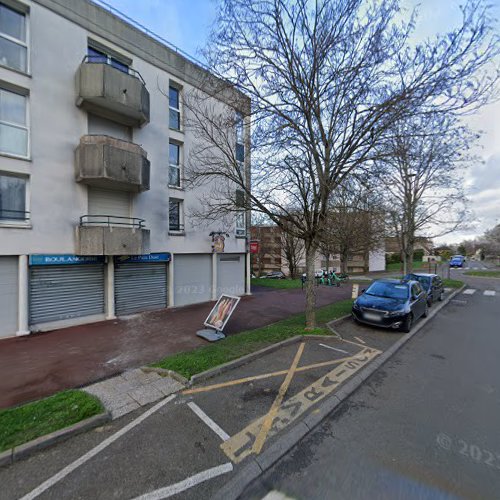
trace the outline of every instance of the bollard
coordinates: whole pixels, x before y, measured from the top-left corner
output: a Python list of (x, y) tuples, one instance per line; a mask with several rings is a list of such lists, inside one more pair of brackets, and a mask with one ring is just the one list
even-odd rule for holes
[(356, 299), (358, 297), (359, 291), (359, 284), (353, 284), (352, 291), (352, 299)]

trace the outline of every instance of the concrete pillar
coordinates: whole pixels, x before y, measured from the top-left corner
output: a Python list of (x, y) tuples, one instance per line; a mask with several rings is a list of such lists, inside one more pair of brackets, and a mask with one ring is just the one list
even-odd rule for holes
[(248, 251), (245, 255), (246, 261), (246, 275), (245, 273), (246, 279), (246, 295), (251, 295), (251, 255)]
[(28, 274), (28, 255), (20, 255), (18, 259), (18, 330), (16, 333), (17, 337), (30, 334), (28, 320), (29, 315), (28, 306), (29, 301), (28, 298), (28, 289), (29, 285)]
[(211, 296), (211, 300), (217, 300), (217, 285), (218, 287), (217, 278), (217, 253), (213, 252), (215, 253), (212, 253), (212, 285)]
[(114, 281), (114, 260), (112, 256), (107, 257), (106, 276), (106, 288), (105, 292), (106, 312), (106, 319), (111, 320), (116, 318), (115, 311), (115, 304)]
[(168, 284), (168, 307), (175, 307), (175, 297), (174, 288), (175, 284), (174, 279), (174, 254), (171, 254), (171, 259), (168, 265), (168, 271), (167, 269), (168, 277), (167, 276)]

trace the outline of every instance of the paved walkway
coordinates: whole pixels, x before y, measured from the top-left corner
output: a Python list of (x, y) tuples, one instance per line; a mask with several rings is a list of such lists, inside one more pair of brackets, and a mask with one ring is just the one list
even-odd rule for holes
[[(207, 343), (194, 334), (201, 327), (214, 303), (206, 303), (175, 309), (166, 309), (145, 313), (128, 318), (102, 322), (0, 341), (0, 409), (43, 397), (64, 389), (83, 386), (113, 376), (131, 368), (137, 368), (174, 353), (193, 349)], [(254, 295), (243, 298), (224, 331), (229, 335), (269, 324), (305, 310), (305, 296), (302, 290), (278, 290), (256, 286)], [(341, 287), (317, 287), (317, 304), (320, 306), (351, 297), (351, 288), (348, 284)]]

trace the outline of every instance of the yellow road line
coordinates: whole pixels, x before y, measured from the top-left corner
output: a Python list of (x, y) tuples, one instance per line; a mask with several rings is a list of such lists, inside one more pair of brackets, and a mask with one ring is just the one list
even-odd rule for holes
[(275, 417), (280, 407), (284, 397), (292, 380), (303, 352), (305, 345), (304, 341), (300, 345), (294, 359), (280, 388), (278, 394), (273, 403), (268, 413), (265, 417), (259, 433), (256, 438), (253, 448), (253, 452), (257, 454), (261, 451)]
[[(184, 395), (188, 395), (195, 394), (232, 386), (263, 379), (285, 375), (287, 374), (288, 370), (282, 370), (273, 372), (252, 376), (242, 378), (216, 384), (191, 389), (187, 389), (181, 392)], [(301, 372), (318, 368), (335, 365), (355, 358), (356, 355), (309, 365), (297, 368), (295, 372)]]
[(341, 341), (344, 342), (352, 344), (362, 348), (366, 348), (371, 346), (364, 345), (356, 342), (355, 342), (348, 340), (342, 338)]

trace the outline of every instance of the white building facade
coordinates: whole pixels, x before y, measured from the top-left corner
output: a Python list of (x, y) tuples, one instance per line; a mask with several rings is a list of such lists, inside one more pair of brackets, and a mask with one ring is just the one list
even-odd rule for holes
[[(235, 218), (234, 226), (202, 225), (188, 216), (202, 200), (200, 189), (186, 189), (182, 173), (195, 138), (185, 126), (184, 94), (193, 88), (199, 88), (205, 70), (182, 55), (88, 0), (0, 0), (0, 338), (113, 318), (150, 309), (181, 306), (217, 299), (220, 294), (242, 295), (250, 292), (246, 213)], [(210, 232), (226, 232), (224, 253), (213, 253)], [(245, 125), (245, 145), (250, 133)], [(243, 158), (249, 173), (248, 157)], [(234, 110), (245, 115), (248, 110)]]

